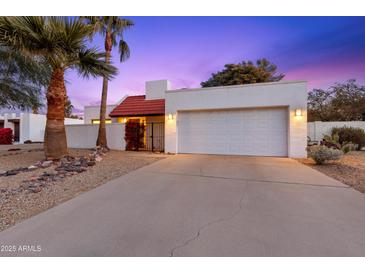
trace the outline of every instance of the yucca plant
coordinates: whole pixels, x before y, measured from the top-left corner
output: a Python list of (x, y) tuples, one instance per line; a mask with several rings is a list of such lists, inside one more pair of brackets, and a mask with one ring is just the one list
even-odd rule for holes
[[(128, 45), (124, 39), (123, 34), (125, 30), (133, 26), (135, 24), (130, 20), (121, 18), (117, 16), (84, 16), (80, 18), (80, 19), (88, 24), (93, 27), (93, 34), (98, 33), (103, 36), (105, 40), (104, 42), (106, 55), (105, 56), (105, 61), (108, 65), (111, 60), (111, 54), (113, 47), (119, 46), (118, 47), (120, 59), (120, 63), (126, 60), (130, 57), (130, 50)], [(103, 80), (101, 101), (100, 110), (100, 121), (98, 135), (96, 145), (101, 146), (107, 148), (107, 143), (105, 122), (106, 116), (107, 97), (108, 89), (108, 83), (109, 79), (105, 76)]]
[(47, 118), (44, 141), (45, 154), (46, 158), (59, 158), (67, 154), (67, 143), (64, 122), (64, 108), (66, 97), (66, 93), (64, 75), (66, 70), (73, 69), (77, 70), (80, 76), (84, 78), (101, 76), (109, 78), (116, 74), (116, 68), (105, 62), (104, 59), (106, 55), (95, 48), (87, 48), (87, 39), (93, 32), (93, 27), (85, 24), (78, 20), (65, 17), (0, 17), (0, 46), (4, 46), (25, 56), (30, 56), (38, 58), (45, 61), (51, 68), (51, 75), (48, 87), (46, 92), (47, 106)]

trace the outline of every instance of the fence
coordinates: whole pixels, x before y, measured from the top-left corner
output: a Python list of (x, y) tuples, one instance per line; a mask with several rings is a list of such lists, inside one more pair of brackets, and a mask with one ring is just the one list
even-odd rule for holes
[(334, 127), (341, 127), (345, 126), (350, 127), (356, 127), (361, 128), (365, 130), (365, 121), (353, 121), (333, 122), (325, 122), (318, 121), (314, 122), (309, 122), (307, 128), (308, 132), (308, 136), (310, 137), (312, 141), (320, 141), (322, 140), (324, 135), (329, 134), (331, 133), (331, 129)]
[[(80, 125), (66, 125), (66, 132), (68, 147), (73, 148), (93, 148), (96, 146), (96, 142), (97, 138), (99, 125), (85, 124)], [(120, 150), (125, 150), (125, 142), (124, 138), (125, 134), (125, 124), (119, 123), (113, 124), (106, 124), (107, 141), (109, 149)]]

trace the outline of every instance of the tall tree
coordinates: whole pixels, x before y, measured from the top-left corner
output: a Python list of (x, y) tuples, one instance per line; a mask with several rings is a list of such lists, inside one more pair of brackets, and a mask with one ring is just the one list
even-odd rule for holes
[(32, 56), (46, 62), (51, 68), (51, 75), (49, 84), (46, 91), (47, 107), (47, 118), (44, 142), (45, 154), (46, 158), (59, 158), (67, 154), (67, 143), (64, 122), (64, 108), (66, 96), (66, 92), (64, 78), (65, 71), (69, 69), (76, 69), (80, 76), (87, 78), (100, 76), (105, 77), (110, 77), (116, 73), (116, 68), (104, 62), (105, 54), (94, 48), (87, 48), (86, 38), (93, 32), (93, 28), (79, 21), (65, 17), (0, 17), (0, 45), (5, 46), (26, 56)]
[(43, 61), (31, 56), (24, 56), (17, 51), (13, 51), (6, 47), (0, 46), (0, 107), (9, 108), (17, 108), (23, 110), (38, 109), (43, 105), (42, 100), (43, 90), (48, 84), (50, 78), (51, 70), (50, 66)]
[[(120, 62), (124, 61), (130, 57), (130, 50), (128, 44), (124, 41), (123, 36), (124, 31), (134, 25), (134, 24), (131, 20), (125, 19), (115, 16), (86, 16), (80, 18), (93, 27), (94, 33), (98, 33), (105, 37), (105, 41), (104, 42), (106, 55), (105, 56), (105, 61), (108, 65), (110, 63), (112, 48), (118, 46), (120, 57)], [(96, 145), (101, 146), (107, 148), (107, 143), (105, 122), (106, 116), (107, 97), (108, 89), (108, 83), (109, 79), (105, 76), (103, 80), (102, 90), (100, 110), (100, 121), (98, 135)]]
[(337, 83), (326, 90), (322, 89), (313, 89), (308, 96), (308, 121), (338, 121), (365, 120), (365, 87), (358, 84), (355, 79), (351, 79), (344, 83)]
[(265, 59), (260, 59), (256, 61), (256, 64), (250, 61), (243, 61), (237, 64), (226, 64), (224, 69), (215, 73), (206, 81), (201, 83), (202, 88), (203, 87), (226, 86), (233, 85), (250, 84), (254, 83), (271, 82), (280, 81), (285, 75), (281, 73), (277, 75), (277, 66)]

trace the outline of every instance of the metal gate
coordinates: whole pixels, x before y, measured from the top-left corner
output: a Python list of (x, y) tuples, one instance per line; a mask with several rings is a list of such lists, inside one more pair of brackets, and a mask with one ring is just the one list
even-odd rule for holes
[(143, 149), (150, 151), (156, 151), (163, 152), (164, 150), (164, 123), (160, 122), (153, 122), (151, 123), (147, 123), (145, 129), (145, 148)]

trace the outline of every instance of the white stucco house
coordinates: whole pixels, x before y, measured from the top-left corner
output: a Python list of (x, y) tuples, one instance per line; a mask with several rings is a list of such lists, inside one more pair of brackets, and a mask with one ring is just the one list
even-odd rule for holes
[[(13, 130), (14, 138), (14, 142), (18, 143), (22, 143), (29, 140), (33, 142), (43, 142), (46, 123), (46, 115), (40, 114), (36, 114), (25, 112), (20, 112), (16, 113), (6, 113), (0, 114), (0, 128), (10, 128)], [(84, 120), (65, 118), (65, 125), (76, 124), (82, 124)]]
[[(116, 136), (121, 134), (125, 122), (131, 119), (147, 124), (145, 140), (146, 149), (158, 149), (170, 153), (188, 153), (291, 157), (306, 157), (307, 131), (307, 86), (306, 81), (287, 81), (220, 87), (172, 90), (168, 80), (147, 81), (145, 95), (135, 96), (127, 96), (108, 113), (111, 124), (107, 127), (108, 137), (114, 149), (125, 149), (124, 136)], [(88, 128), (88, 136), (92, 136), (90, 143), (95, 144), (97, 129)], [(72, 140), (71, 132), (78, 132), (69, 125), (68, 136)], [(98, 119), (98, 114), (94, 118), (88, 116), (87, 121)], [(113, 134), (113, 130), (117, 130), (119, 134)]]

